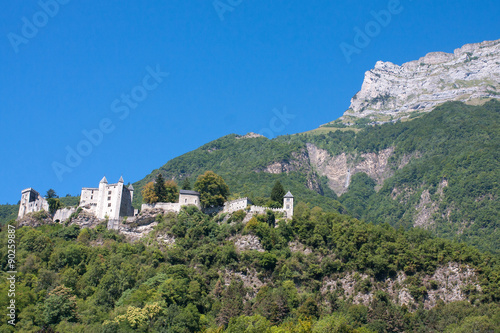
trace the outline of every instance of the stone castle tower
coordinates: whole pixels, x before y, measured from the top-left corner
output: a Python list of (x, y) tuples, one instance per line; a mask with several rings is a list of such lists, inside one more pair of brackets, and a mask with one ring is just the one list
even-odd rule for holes
[(294, 197), (289, 190), (284, 197), (283, 200), (283, 209), (285, 210), (287, 219), (291, 219), (293, 215), (293, 209), (294, 205), (293, 200), (294, 202)]
[(117, 183), (113, 184), (108, 184), (106, 177), (103, 177), (99, 184), (99, 188), (82, 188), (81, 197), (79, 206), (94, 213), (97, 218), (103, 219), (107, 217), (110, 219), (118, 219), (121, 217), (130, 216), (134, 216), (134, 210), (132, 204), (134, 187), (130, 185), (126, 187), (122, 176)]
[(32, 188), (28, 188), (22, 191), (22, 196), (20, 202), (20, 206), (18, 214), (18, 219), (24, 217), (26, 214), (43, 210), (49, 211), (49, 206), (47, 201), (36, 191)]

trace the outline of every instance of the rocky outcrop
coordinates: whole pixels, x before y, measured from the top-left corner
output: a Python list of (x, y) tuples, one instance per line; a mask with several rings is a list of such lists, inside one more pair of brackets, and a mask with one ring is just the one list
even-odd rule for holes
[(300, 252), (306, 255), (312, 253), (312, 250), (305, 245), (298, 241), (293, 241), (288, 243), (288, 247), (289, 247), (291, 252)]
[(263, 135), (252, 132), (247, 133), (246, 135), (242, 136), (237, 136), (236, 139), (244, 139), (257, 138), (264, 137)]
[(422, 299), (418, 301), (413, 297), (409, 289), (408, 278), (404, 272), (399, 272), (395, 278), (388, 278), (382, 281), (377, 281), (365, 274), (354, 273), (350, 272), (338, 278), (325, 278), (322, 285), (321, 290), (322, 294), (336, 292), (342, 299), (346, 300), (351, 299), (354, 304), (361, 304), (368, 305), (372, 300), (376, 290), (380, 290), (384, 291), (391, 297), (392, 301), (400, 305), (406, 305), (411, 309), (416, 310), (418, 302), (423, 303), (424, 309), (429, 309), (437, 305), (438, 300), (441, 300), (445, 303), (467, 300), (466, 290), (481, 293), (482, 289), (477, 280), (476, 273), (471, 267), (453, 262), (437, 268), (433, 275), (426, 275), (420, 279), (420, 283), (426, 290)]
[(29, 226), (34, 227), (38, 227), (43, 225), (50, 224), (54, 223), (51, 215), (47, 212), (43, 210), (37, 212), (29, 213), (25, 215), (20, 219), (18, 221), (18, 227)]
[(70, 217), (69, 220), (67, 220), (69, 224), (76, 224), (82, 228), (93, 228), (100, 224), (103, 220), (98, 219), (95, 215), (89, 212), (85, 211), (79, 211), (81, 212), (76, 211), (78, 212), (77, 216)]
[(368, 117), (380, 123), (406, 117), (413, 111), (424, 112), (431, 111), (434, 107), (447, 101), (454, 101), (473, 102), (483, 99), (500, 98), (500, 40), (467, 45), (455, 50), (453, 54), (438, 52), (430, 53), (418, 60), (412, 61), (399, 66), (390, 62), (377, 62), (374, 69), (367, 71), (360, 91), (352, 98), (350, 107), (344, 114), (342, 119), (345, 124), (350, 124), (353, 118)]
[(318, 148), (314, 144), (308, 143), (307, 148), (311, 165), (315, 168), (318, 174), (328, 178), (328, 184), (331, 189), (335, 191), (338, 196), (346, 192), (350, 182), (350, 178), (355, 174), (361, 172), (365, 172), (369, 176), (375, 180), (381, 185), (383, 181), (393, 175), (393, 171), (388, 163), (390, 157), (395, 149), (391, 147), (376, 153), (365, 153), (358, 155), (342, 153), (342, 154), (335, 156), (330, 155), (326, 150)]
[(254, 235), (246, 235), (242, 236), (238, 236), (232, 239), (231, 239), (234, 243), (237, 251), (239, 252), (251, 250), (255, 250), (259, 252), (265, 252), (262, 246), (258, 237)]

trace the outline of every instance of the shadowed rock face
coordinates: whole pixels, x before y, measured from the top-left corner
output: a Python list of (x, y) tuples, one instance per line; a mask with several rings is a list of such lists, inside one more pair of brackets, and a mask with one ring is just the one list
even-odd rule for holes
[(344, 114), (343, 118), (344, 123), (349, 123), (349, 116), (356, 117), (367, 117), (377, 120), (383, 120), (388, 121), (407, 117), (409, 113), (414, 111), (423, 112), (431, 111), (436, 105), (449, 101), (455, 101), (472, 102), (487, 98), (500, 98), (500, 40), (473, 44), (468, 44), (454, 51), (455, 53), (433, 52), (418, 60), (412, 61), (399, 66), (389, 62), (377, 61), (375, 68), (365, 73), (365, 77), (361, 90), (352, 98), (350, 107)]

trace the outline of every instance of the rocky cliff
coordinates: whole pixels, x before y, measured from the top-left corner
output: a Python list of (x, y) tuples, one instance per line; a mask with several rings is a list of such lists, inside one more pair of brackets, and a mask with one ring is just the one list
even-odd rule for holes
[(408, 117), (415, 113), (431, 111), (436, 105), (449, 101), (458, 101), (476, 103), (488, 98), (500, 98), (500, 40), (465, 45), (452, 53), (436, 52), (430, 53), (418, 60), (412, 61), (399, 66), (390, 62), (377, 61), (374, 69), (367, 71), (361, 89), (351, 100), (351, 105), (342, 118), (343, 124), (353, 124), (357, 118), (367, 118), (377, 122), (385, 122)]

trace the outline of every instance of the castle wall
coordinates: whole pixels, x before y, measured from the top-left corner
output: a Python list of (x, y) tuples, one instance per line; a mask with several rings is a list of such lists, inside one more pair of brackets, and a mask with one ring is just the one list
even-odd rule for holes
[(108, 218), (111, 219), (118, 219), (124, 216), (134, 216), (134, 210), (132, 204), (133, 192), (134, 191), (124, 186), (122, 178), (117, 184), (108, 184), (104, 177), (99, 186), (99, 188), (82, 188), (80, 206), (90, 211), (95, 214), (97, 218), (102, 219)]
[(88, 205), (93, 206), (97, 206), (98, 198), (98, 193), (99, 189), (97, 188), (82, 188), (80, 199), (80, 206), (86, 206)]
[(141, 207), (141, 211), (147, 210), (150, 209), (161, 209), (165, 211), (181, 212), (180, 211), (181, 207), (181, 203), (163, 203), (159, 202), (161, 203), (147, 204), (142, 204)]
[(127, 188), (124, 186), (122, 190), (122, 193), (120, 211), (119, 216), (134, 216), (134, 209), (132, 205), (133, 193), (133, 191), (131, 191)]
[(224, 204), (224, 207), (223, 212), (225, 213), (229, 213), (234, 212), (238, 210), (244, 210), (248, 207), (247, 206), (251, 204), (251, 202), (248, 198), (244, 197), (246, 198), (240, 198), (235, 200), (229, 201)]
[(38, 192), (31, 188), (29, 188), (22, 191), (22, 193), (18, 215), (18, 219), (24, 217), (26, 214), (43, 210), (49, 211), (49, 207), (48, 203)]
[(72, 207), (64, 207), (66, 208), (58, 209), (55, 213), (53, 219), (53, 221), (57, 223), (61, 223), (67, 220), (76, 210), (76, 208)]

